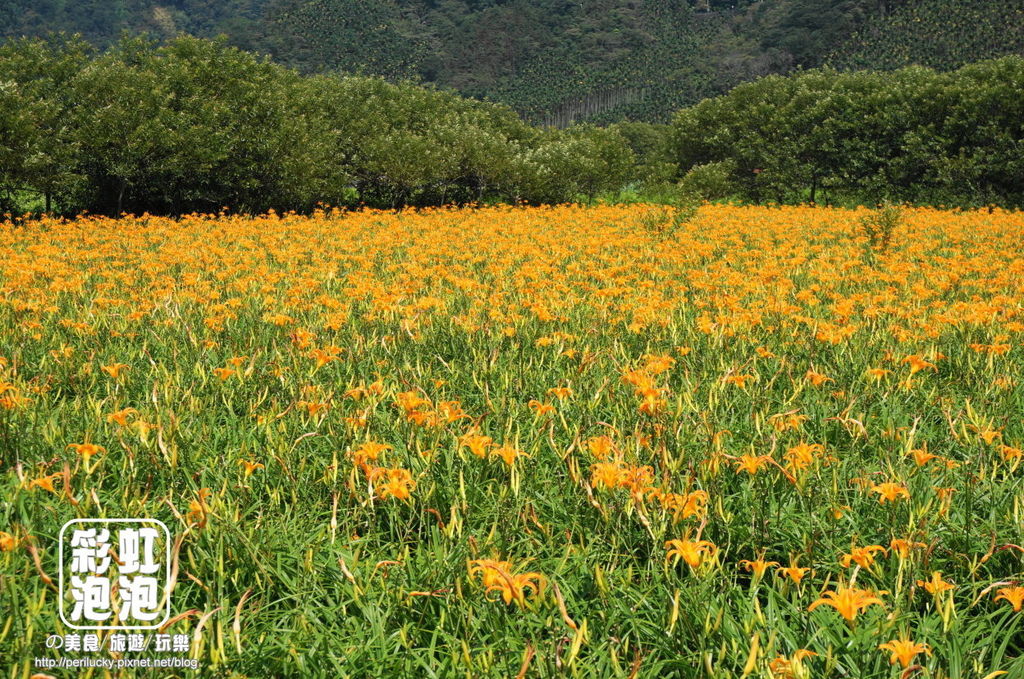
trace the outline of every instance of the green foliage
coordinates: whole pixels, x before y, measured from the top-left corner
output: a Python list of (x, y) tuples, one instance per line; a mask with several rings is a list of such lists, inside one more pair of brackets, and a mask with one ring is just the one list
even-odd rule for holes
[(14, 209), (15, 198), (54, 197), (61, 212), (91, 211), (106, 214), (216, 212), (223, 207), (255, 213), (269, 209), (308, 211), (321, 202), (336, 205), (361, 203), (388, 208), (497, 200), (555, 203), (586, 199), (621, 186), (634, 173), (634, 152), (618, 130), (581, 126), (560, 130), (533, 129), (506, 107), (408, 83), (390, 83), (381, 78), (322, 75), (308, 77), (217, 41), (180, 37), (162, 46), (142, 38), (125, 38), (103, 54), (91, 55), (79, 41), (18, 41), (0, 49), (0, 186), (7, 208)]
[(862, 217), (858, 223), (860, 234), (864, 236), (870, 249), (885, 253), (890, 249), (896, 231), (904, 220), (903, 210), (900, 206), (889, 203), (885, 203), (876, 210)]
[(1022, 1), (919, 0), (760, 0), (590, 0), (584, 3), (561, 0), (89, 0), (78, 2), (10, 0), (0, 11), (0, 36), (43, 35), (50, 31), (79, 32), (100, 48), (116, 43), (123, 32), (146, 33), (166, 41), (182, 33), (211, 38), (224, 34), (233, 46), (263, 54), (306, 73), (343, 73), (422, 81), (508, 105), (530, 121), (564, 127), (576, 122), (611, 123), (625, 119), (667, 122), (675, 110), (760, 76), (830, 63), (842, 68), (897, 68), (916, 63), (948, 70), (972, 60), (1022, 51)]
[(1024, 3), (1020, 0), (929, 0), (925, 2), (890, 3), (895, 5), (885, 18), (866, 23), (842, 42), (826, 60), (837, 67), (847, 69), (895, 69), (911, 64), (917, 64), (941, 70), (952, 70), (971, 62), (1012, 54), (1024, 54)]
[(679, 190), (685, 195), (691, 195), (701, 200), (712, 201), (722, 200), (730, 196), (734, 190), (732, 176), (735, 170), (735, 163), (729, 160), (696, 165), (688, 170), (679, 183)]
[(890, 73), (814, 70), (787, 77), (773, 76), (740, 86), (724, 96), (711, 99), (676, 114), (671, 142), (675, 159), (683, 171), (709, 163), (731, 161), (731, 182), (742, 199), (753, 201), (799, 202), (850, 198), (873, 204), (885, 200), (920, 203), (974, 205), (993, 202), (1024, 206), (1019, 140), (1024, 137), (1024, 57), (1007, 57), (946, 74), (915, 66)]

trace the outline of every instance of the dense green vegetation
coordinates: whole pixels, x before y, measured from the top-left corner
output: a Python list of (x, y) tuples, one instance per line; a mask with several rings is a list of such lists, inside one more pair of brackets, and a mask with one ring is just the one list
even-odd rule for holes
[(772, 76), (736, 88), (727, 95), (708, 100), (678, 113), (673, 124), (672, 149), (680, 168), (706, 173), (713, 167), (726, 177), (726, 184), (746, 200), (790, 202), (840, 199), (872, 202), (885, 199), (921, 203), (971, 205), (991, 203), (1024, 204), (1024, 58), (1008, 57), (967, 66), (949, 74), (915, 66), (889, 73), (818, 70), (787, 77)]
[(761, 0), (283, 0), (84, 0), (72, 3), (55, 0), (7, 0), (0, 4), (0, 36), (41, 36), (50, 31), (78, 32), (100, 49), (117, 42), (123, 32), (146, 32), (163, 41), (183, 32), (205, 38), (225, 33), (231, 45), (262, 54), (306, 74), (335, 72), (383, 76), (391, 80), (416, 79), (470, 96), (505, 103), (532, 122), (565, 126), (576, 120), (605, 123), (624, 119), (667, 122), (674, 111), (761, 76), (831, 63), (843, 67), (894, 69), (916, 63), (947, 71), (968, 61), (1024, 52), (1024, 0)]
[(890, 73), (818, 69), (762, 78), (677, 112), (671, 125), (624, 121), (603, 127), (580, 123), (565, 128), (531, 126), (506, 105), (462, 97), (450, 91), (368, 76), (305, 74), (216, 41), (181, 36), (164, 44), (127, 37), (101, 53), (76, 37), (47, 40), (21, 39), (0, 47), (0, 209), (14, 213), (33, 211), (176, 214), (220, 211), (310, 210), (318, 205), (394, 207), (491, 202), (561, 203), (601, 198), (692, 203), (702, 200), (875, 203), (885, 200), (958, 205), (1024, 205), (1024, 58), (1010, 57), (973, 64), (950, 73), (915, 66)]
[(980, 59), (1001, 54), (1024, 54), (1024, 3), (1017, 0), (974, 0), (968, 3), (957, 0), (932, 0), (927, 2), (905, 4), (891, 13), (885, 21), (866, 25), (848, 39), (840, 50), (828, 60), (836, 66), (847, 69), (893, 69), (912, 63), (942, 70), (950, 70)]
[(306, 210), (320, 202), (391, 207), (485, 200), (563, 202), (619, 188), (634, 164), (632, 149), (616, 130), (586, 126), (541, 130), (527, 125), (509, 108), (410, 84), (393, 84), (376, 77), (307, 76), (218, 42), (185, 37), (161, 47), (139, 39), (126, 39), (104, 53), (94, 53), (81, 40), (21, 41), (0, 48), (0, 197), (9, 209), (25, 209), (25, 198), (40, 200), (63, 211), (184, 213), (191, 211), (291, 209)]

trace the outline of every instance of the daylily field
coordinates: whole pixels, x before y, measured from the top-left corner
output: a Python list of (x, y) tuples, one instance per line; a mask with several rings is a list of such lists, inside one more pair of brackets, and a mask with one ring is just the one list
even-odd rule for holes
[[(688, 222), (657, 206), (565, 206), (288, 215), (52, 220), (0, 225), (0, 663), (8, 677), (30, 677), (47, 635), (64, 632), (56, 602), (57, 533), (73, 517), (153, 517), (173, 533), (172, 633), (189, 634), (204, 677), (497, 677), (1024, 678), (1024, 213), (906, 209), (888, 241), (869, 225), (873, 210), (705, 206)], [(102, 671), (52, 671), (55, 676), (103, 676)]]

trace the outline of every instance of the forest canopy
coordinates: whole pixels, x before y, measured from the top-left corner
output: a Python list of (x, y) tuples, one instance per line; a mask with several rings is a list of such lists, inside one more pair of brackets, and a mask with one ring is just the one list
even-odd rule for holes
[(610, 123), (625, 119), (665, 123), (679, 109), (758, 77), (829, 65), (839, 68), (894, 69), (917, 64), (948, 71), (977, 60), (1024, 53), (1024, 0), (581, 0), (77, 0), (7, 0), (0, 4), (0, 37), (41, 37), (53, 32), (79, 33), (100, 50), (118, 42), (124, 34), (145, 33), (162, 42), (184, 34), (210, 38), (224, 35), (230, 44), (306, 73), (340, 73), (428, 83), (468, 96), (506, 104), (531, 122), (566, 126), (574, 122)]
[(602, 127), (582, 123), (563, 128), (530, 125), (508, 107), (409, 82), (390, 82), (380, 77), (321, 74), (307, 75), (217, 41), (182, 36), (164, 44), (128, 37), (101, 52), (76, 37), (45, 40), (21, 39), (0, 47), (0, 196), (5, 211), (37, 210), (112, 214), (287, 210), (309, 211), (318, 205), (393, 207), (490, 202), (557, 203), (629, 196), (669, 202), (732, 199), (753, 202), (876, 202), (888, 200), (936, 204), (1024, 204), (1024, 58), (1006, 56), (947, 73), (915, 66), (893, 72), (843, 72), (825, 68), (763, 78), (676, 112), (670, 126), (627, 121)]

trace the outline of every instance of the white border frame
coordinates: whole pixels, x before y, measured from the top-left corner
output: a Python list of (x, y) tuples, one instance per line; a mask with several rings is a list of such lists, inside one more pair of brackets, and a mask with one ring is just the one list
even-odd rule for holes
[[(170, 597), (166, 591), (170, 583), (171, 563), (171, 548), (170, 531), (161, 520), (144, 518), (98, 519), (83, 518), (70, 520), (63, 525), (59, 534), (59, 576), (60, 580), (59, 593), (59, 614), (63, 623), (71, 629), (84, 630), (149, 630), (161, 628), (170, 619), (171, 604)], [(156, 524), (163, 529), (165, 536), (165, 580), (162, 594), (166, 601), (165, 617), (158, 623), (145, 626), (106, 626), (102, 625), (84, 626), (72, 624), (65, 616), (64, 563), (64, 538), (67, 528), (73, 524), (87, 524), (90, 523), (117, 524)]]

